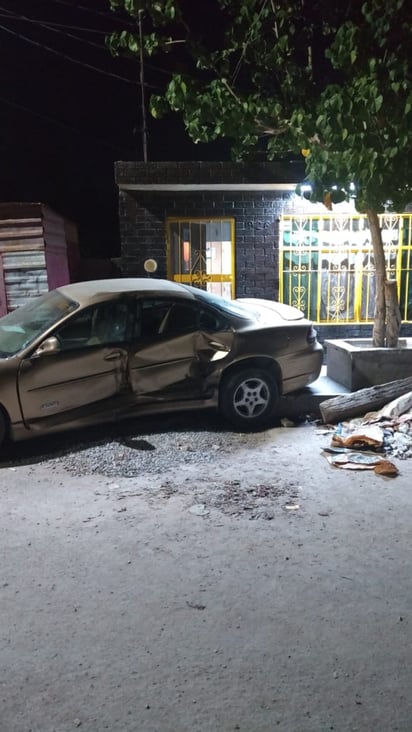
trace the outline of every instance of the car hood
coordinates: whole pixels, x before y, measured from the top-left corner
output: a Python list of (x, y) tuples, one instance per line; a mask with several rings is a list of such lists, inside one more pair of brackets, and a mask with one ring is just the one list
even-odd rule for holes
[(259, 320), (272, 321), (275, 319), (280, 322), (305, 321), (305, 315), (298, 309), (283, 303), (263, 299), (251, 298), (238, 298), (237, 301), (249, 307), (259, 318)]

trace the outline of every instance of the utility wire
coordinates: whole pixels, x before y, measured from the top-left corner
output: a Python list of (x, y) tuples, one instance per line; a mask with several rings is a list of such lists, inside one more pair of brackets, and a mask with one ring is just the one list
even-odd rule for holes
[(120, 148), (114, 145), (108, 141), (101, 138), (94, 137), (88, 133), (73, 127), (57, 119), (41, 113), (27, 107), (21, 104), (12, 101), (0, 95), (0, 101), (11, 107), (21, 110), (33, 116), (37, 117), (57, 126), (70, 131), (75, 134), (89, 138), (100, 144), (117, 152), (120, 152)]
[(60, 57), (84, 67), (105, 75), (122, 81), (131, 85), (136, 86), (136, 81), (131, 80), (119, 75), (102, 69), (85, 62), (79, 60), (55, 50), (41, 43), (35, 41), (0, 24), (0, 28), (6, 32), (37, 47), (38, 47)]
[[(62, 28), (70, 30), (74, 30), (83, 31), (90, 33), (107, 36), (108, 31), (69, 25), (60, 23), (56, 23), (51, 21), (46, 21), (48, 26), (52, 26), (58, 28)], [(4, 9), (4, 13), (0, 13), (0, 17), (14, 19), (24, 19), (34, 24), (39, 24), (41, 25), (43, 21), (34, 19), (30, 19), (25, 16), (21, 16), (17, 15), (11, 11)]]
[[(60, 33), (64, 36), (86, 44), (96, 48), (100, 50), (107, 51), (107, 47), (101, 44), (95, 43), (69, 33), (66, 33), (50, 26), (57, 24), (44, 23), (24, 16), (18, 16), (6, 10), (7, 16), (0, 13), (0, 17), (4, 17), (11, 20), (21, 20), (29, 22), (56, 33)], [(166, 75), (171, 76), (173, 72), (146, 62), (146, 67), (152, 70)], [(15, 34), (31, 43), (36, 44), (36, 42), (30, 39), (0, 25), (1, 28)], [(105, 74), (113, 76), (113, 74), (89, 65), (90, 67)], [(60, 53), (41, 44), (41, 47), (52, 52), (64, 56)], [(135, 60), (126, 56), (122, 56), (123, 60), (132, 62)], [(130, 83), (135, 83), (130, 80), (116, 75), (116, 78), (119, 78)], [(79, 63), (84, 63), (71, 58), (69, 60)], [(99, 31), (107, 37), (108, 33), (103, 31)], [(144, 85), (149, 88), (156, 88), (147, 84)], [(89, 29), (84, 29), (78, 28), (78, 30), (83, 30), (87, 31)], [(0, 11), (5, 9), (0, 6)], [(89, 64), (83, 64), (87, 66)]]
[[(47, 23), (35, 20), (23, 15), (18, 16), (14, 14), (9, 10), (6, 17), (12, 20), (21, 20), (33, 23), (39, 27), (44, 28), (53, 32), (86, 44), (97, 48), (100, 50), (106, 50), (105, 46), (74, 35), (53, 27)], [(5, 10), (5, 9), (0, 6), (0, 10)]]
[(80, 10), (88, 12), (93, 14), (97, 14), (103, 16), (103, 17), (117, 20), (119, 22), (124, 22), (123, 20), (116, 16), (114, 12), (103, 11), (87, 7), (83, 5), (77, 4), (74, 7), (71, 3), (64, 0), (52, 0), (52, 2), (68, 7), (72, 10)]

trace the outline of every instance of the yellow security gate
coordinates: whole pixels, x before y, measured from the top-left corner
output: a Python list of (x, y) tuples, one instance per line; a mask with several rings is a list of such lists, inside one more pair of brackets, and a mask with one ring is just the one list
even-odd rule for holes
[(167, 218), (167, 229), (168, 277), (175, 281), (189, 284), (219, 295), (230, 298), (235, 298), (234, 285), (234, 219)]
[[(373, 321), (374, 303), (374, 260), (372, 244), (366, 216), (355, 214), (334, 214), (314, 215), (283, 215), (281, 221), (279, 264), (280, 270), (280, 300), (302, 310), (308, 318), (318, 323), (368, 323)], [(387, 214), (380, 215), (388, 276), (397, 280), (402, 321), (412, 322), (412, 243), (411, 234), (412, 214)]]

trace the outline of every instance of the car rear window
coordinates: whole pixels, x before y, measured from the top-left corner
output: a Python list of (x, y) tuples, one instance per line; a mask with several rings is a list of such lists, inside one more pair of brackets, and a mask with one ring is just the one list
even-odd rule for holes
[(182, 285), (186, 289), (193, 293), (196, 298), (221, 311), (229, 315), (233, 315), (237, 317), (250, 320), (255, 314), (250, 307), (245, 306), (235, 300), (230, 300), (190, 286)]

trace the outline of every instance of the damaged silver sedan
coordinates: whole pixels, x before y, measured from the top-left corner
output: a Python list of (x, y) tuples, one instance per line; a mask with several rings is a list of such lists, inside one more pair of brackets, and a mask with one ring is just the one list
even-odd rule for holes
[(323, 351), (310, 321), (306, 320), (300, 311), (277, 302), (255, 299), (227, 300), (196, 288), (164, 280), (147, 278), (127, 278), (85, 282), (63, 286), (34, 299), (0, 319), (0, 443), (9, 438), (16, 440), (141, 415), (215, 407), (236, 428), (248, 430), (264, 427), (275, 414), (279, 397), (301, 388), (317, 379), (322, 365)]

